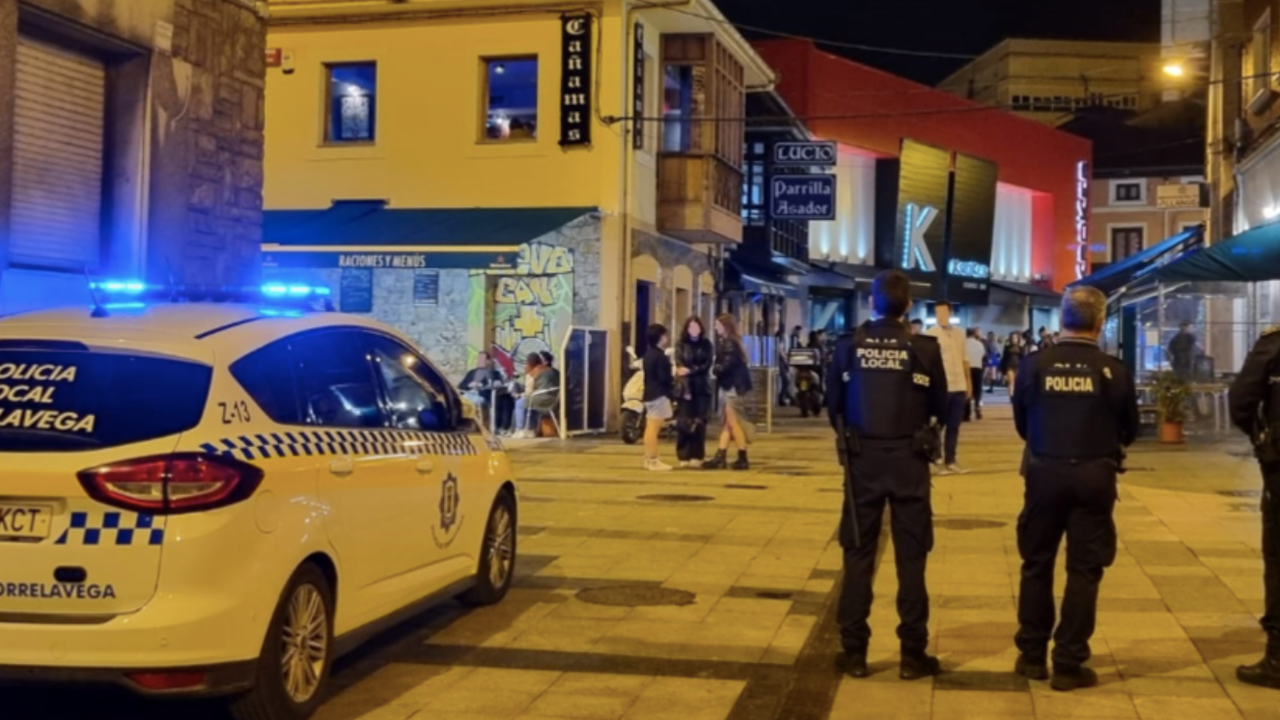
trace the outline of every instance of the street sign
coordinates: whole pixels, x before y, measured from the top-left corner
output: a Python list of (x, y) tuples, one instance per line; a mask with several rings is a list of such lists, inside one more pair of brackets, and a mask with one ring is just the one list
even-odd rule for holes
[(773, 164), (784, 166), (805, 166), (832, 167), (837, 164), (838, 156), (837, 144), (833, 142), (778, 142), (773, 147)]
[(769, 178), (769, 215), (772, 220), (834, 220), (836, 216), (836, 177), (832, 175), (808, 174), (773, 176)]
[(1161, 185), (1157, 187), (1157, 207), (1161, 209), (1196, 209), (1202, 207), (1201, 183), (1177, 184)]

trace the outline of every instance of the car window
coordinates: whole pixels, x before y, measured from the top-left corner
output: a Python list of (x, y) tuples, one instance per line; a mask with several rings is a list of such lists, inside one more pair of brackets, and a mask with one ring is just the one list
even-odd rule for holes
[(233, 376), (268, 417), (274, 422), (284, 424), (303, 424), (294, 377), (292, 356), (289, 340), (281, 340), (253, 352), (232, 364), (230, 370)]
[(430, 381), (435, 374), (418, 355), (400, 343), (387, 337), (370, 335), (370, 353), (387, 392), (388, 410), (392, 427), (433, 432), (451, 432), (455, 427), (449, 392), (443, 384)]
[(299, 400), (305, 424), (346, 428), (376, 428), (387, 426), (379, 404), (377, 391), (364, 341), (365, 334), (354, 330), (336, 330), (298, 336), (291, 342), (297, 370)]
[(73, 452), (112, 448), (174, 435), (195, 427), (201, 419), (211, 386), (212, 367), (186, 360), (92, 350), (84, 345), (71, 350), (51, 343), (46, 350), (39, 341), (6, 341), (0, 349), (0, 452)]

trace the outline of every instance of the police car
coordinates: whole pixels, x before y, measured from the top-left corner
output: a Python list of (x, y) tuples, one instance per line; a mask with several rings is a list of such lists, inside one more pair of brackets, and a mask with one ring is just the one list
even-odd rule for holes
[(498, 602), (510, 587), (516, 552), (516, 489), (505, 453), (431, 363), (397, 332), (366, 318), (308, 309), (327, 302), (327, 290), (300, 285), (266, 285), (251, 299), (242, 291), (157, 288), (134, 282), (93, 282), (94, 306), (0, 317), (0, 682), (111, 682), (148, 695), (226, 696), (235, 716), (252, 720), (304, 718), (316, 709), (334, 657), (428, 604), (455, 596), (474, 605)]

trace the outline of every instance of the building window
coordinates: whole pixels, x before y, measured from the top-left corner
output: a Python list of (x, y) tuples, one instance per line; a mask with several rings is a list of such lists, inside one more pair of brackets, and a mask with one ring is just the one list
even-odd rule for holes
[(534, 57), (488, 59), (484, 61), (485, 93), (484, 138), (489, 141), (536, 141), (538, 126), (538, 59)]
[(332, 64), (326, 66), (328, 81), (328, 118), (326, 134), (326, 142), (335, 144), (352, 143), (372, 143), (375, 139), (376, 117), (376, 95), (377, 73), (376, 62)]
[(1118, 203), (1139, 204), (1145, 201), (1144, 194), (1145, 184), (1141, 182), (1116, 182), (1112, 184), (1112, 199), (1113, 203)]
[(1126, 227), (1110, 227), (1111, 255), (1111, 262), (1118, 262), (1141, 252), (1143, 248), (1145, 226), (1130, 226)]
[(689, 152), (698, 149), (695, 136), (696, 128), (693, 120), (702, 104), (701, 92), (703, 68), (689, 65), (668, 65), (664, 68), (663, 83), (663, 151), (670, 153)]
[(1258, 21), (1253, 28), (1252, 40), (1249, 49), (1249, 82), (1247, 86), (1250, 90), (1248, 99), (1256, 100), (1270, 89), (1271, 57), (1271, 43), (1272, 35), (1270, 11), (1268, 9)]

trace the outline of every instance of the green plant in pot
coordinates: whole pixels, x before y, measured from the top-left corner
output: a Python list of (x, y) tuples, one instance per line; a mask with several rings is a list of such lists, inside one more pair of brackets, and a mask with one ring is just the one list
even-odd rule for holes
[(1186, 421), (1188, 401), (1191, 395), (1190, 386), (1187, 381), (1171, 372), (1165, 371), (1157, 373), (1153, 376), (1153, 387), (1160, 423), (1160, 438), (1163, 443), (1183, 443), (1183, 426)]

